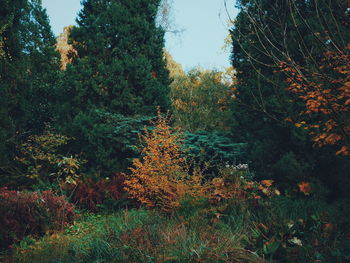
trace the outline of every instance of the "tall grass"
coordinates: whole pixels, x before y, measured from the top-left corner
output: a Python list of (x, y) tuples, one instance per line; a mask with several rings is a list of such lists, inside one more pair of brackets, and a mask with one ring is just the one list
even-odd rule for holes
[(280, 196), (256, 202), (246, 203), (235, 200), (229, 201), (224, 205), (218, 206), (211, 205), (207, 200), (183, 200), (179, 209), (171, 215), (165, 215), (153, 210), (126, 210), (111, 214), (86, 214), (77, 222), (67, 228), (62, 232), (48, 234), (40, 240), (24, 239), (13, 251), (11, 258), (7, 258), (5, 262), (12, 263), (18, 262), (25, 263), (33, 262), (37, 263), (124, 262), (136, 263), (153, 262), (157, 263), (166, 262), (170, 263), (193, 262), (235, 262), (239, 263), (282, 262), (294, 263), (323, 262), (349, 262), (350, 249), (349, 242), (349, 222), (346, 217), (348, 213), (345, 204), (334, 207), (330, 207), (316, 199), (311, 198), (295, 199)]
[[(28, 240), (21, 243), (15, 251), (13, 257), (9, 262), (63, 263), (80, 262), (209, 262), (264, 262), (257, 255), (242, 248), (241, 243), (242, 235), (235, 232), (230, 225), (219, 223), (210, 225), (208, 219), (197, 216), (197, 224), (192, 224), (182, 216), (175, 215), (171, 217), (164, 216), (156, 212), (143, 210), (135, 210), (129, 211), (125, 210), (119, 213), (110, 215), (88, 215), (80, 221), (69, 227), (64, 232), (48, 235), (43, 238), (28, 245)], [(194, 218), (188, 218), (193, 222)]]

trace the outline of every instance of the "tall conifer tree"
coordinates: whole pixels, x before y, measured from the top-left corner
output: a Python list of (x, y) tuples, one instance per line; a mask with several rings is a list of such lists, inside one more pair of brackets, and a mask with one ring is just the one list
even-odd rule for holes
[(59, 67), (59, 58), (54, 46), (55, 39), (50, 27), (48, 17), (44, 8), (42, 8), (40, 0), (17, 0), (11, 1), (5, 0), (1, 2), (0, 18), (0, 131), (0, 168), (4, 167), (9, 160), (10, 162), (18, 136), (19, 135), (26, 135), (41, 131), (45, 122), (50, 121), (52, 117), (53, 93), (57, 78), (57, 74)]
[[(81, 153), (88, 162), (89, 170), (100, 174), (109, 175), (114, 172), (126, 169), (125, 160), (134, 157), (125, 137), (136, 137), (131, 124), (144, 116), (154, 116), (159, 105), (163, 111), (169, 106), (168, 91), (170, 83), (165, 61), (163, 57), (164, 37), (164, 30), (155, 23), (160, 0), (85, 0), (77, 21), (77, 26), (72, 28), (70, 32), (70, 41), (75, 51), (74, 57), (64, 73), (64, 78), (59, 107), (60, 125), (63, 131), (76, 139), (72, 150)], [(120, 135), (120, 129), (125, 130), (124, 134)]]
[(167, 95), (169, 82), (168, 75), (163, 57), (164, 33), (162, 29), (156, 26), (155, 20), (160, 0), (137, 0), (133, 1), (123, 0), (85, 0), (77, 21), (78, 25), (71, 30), (71, 40), (78, 54), (72, 65), (67, 67), (65, 86), (65, 95), (63, 99), (68, 115), (73, 118), (80, 111), (84, 111), (95, 108), (114, 113), (118, 113), (130, 116), (137, 114), (147, 114), (154, 113), (158, 105), (164, 108), (168, 107)]

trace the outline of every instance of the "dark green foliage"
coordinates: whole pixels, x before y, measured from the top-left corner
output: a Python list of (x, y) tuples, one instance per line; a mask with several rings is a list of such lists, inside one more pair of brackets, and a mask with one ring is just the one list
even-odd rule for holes
[(135, 157), (135, 153), (131, 145), (137, 144), (137, 134), (142, 131), (142, 127), (150, 118), (143, 116), (149, 116), (156, 112), (158, 105), (163, 110), (168, 108), (168, 75), (163, 58), (164, 34), (163, 30), (157, 27), (155, 21), (159, 1), (107, 1), (88, 0), (83, 2), (83, 8), (77, 20), (78, 26), (71, 29), (70, 38), (77, 53), (72, 64), (67, 67), (59, 96), (59, 102), (57, 112), (60, 127), (63, 131), (76, 139), (73, 151), (81, 153), (88, 161), (89, 170), (109, 176), (117, 171), (126, 170), (130, 163), (130, 158)]
[(133, 118), (118, 114), (114, 114), (99, 110), (91, 110), (91, 111), (78, 114), (74, 119), (69, 128), (69, 133), (76, 139), (71, 146), (74, 153), (82, 153), (82, 157), (87, 160), (90, 173), (102, 174), (106, 176), (110, 176), (119, 171), (125, 171), (131, 165), (131, 159), (137, 157), (137, 152), (134, 146), (138, 144), (138, 134), (143, 132), (144, 126), (148, 125), (152, 117), (142, 116)]
[(238, 1), (237, 5), (240, 10), (231, 33), (233, 42), (232, 55), (232, 65), (237, 71), (237, 96), (233, 108), (236, 121), (232, 128), (236, 138), (248, 143), (247, 153), (246, 157), (259, 178), (273, 178), (286, 184), (297, 181), (304, 177), (315, 176), (324, 180), (331, 177), (341, 178), (345, 175), (342, 170), (333, 169), (331, 174), (328, 168), (323, 170), (319, 169), (327, 158), (327, 163), (336, 162), (349, 167), (349, 162), (328, 153), (329, 149), (315, 149), (306, 131), (295, 127), (286, 120), (299, 115), (305, 108), (294, 95), (287, 91), (286, 76), (278, 67), (278, 63), (286, 58), (287, 54), (294, 61), (303, 65), (307, 65), (318, 58), (324, 48), (325, 43), (318, 39), (315, 32), (323, 32), (326, 27), (332, 33), (331, 40), (340, 41), (348, 35), (348, 31), (341, 20), (343, 10), (337, 1), (296, 1), (283, 0), (283, 1), (251, 0), (247, 1)]
[[(262, 178), (276, 177), (271, 168), (285, 152), (291, 152), (300, 147), (305, 147), (305, 134), (301, 133), (298, 138), (296, 137), (292, 126), (285, 123), (284, 119), (288, 117), (293, 111), (294, 105), (289, 103), (290, 98), (287, 95), (283, 87), (283, 74), (273, 73), (274, 68), (255, 63), (249, 57), (256, 57), (268, 64), (272, 64), (273, 60), (259, 49), (261, 45), (258, 40), (258, 35), (251, 31), (252, 25), (246, 12), (242, 10), (238, 15), (235, 25), (231, 32), (233, 43), (232, 63), (237, 72), (238, 83), (237, 88), (238, 95), (233, 110), (237, 122), (233, 130), (235, 134), (249, 145), (247, 155), (258, 175)], [(264, 10), (269, 11), (271, 7), (267, 1), (240, 1), (240, 8), (247, 7), (250, 14), (260, 15), (256, 9), (261, 5)], [(272, 30), (279, 32), (279, 28), (275, 26)], [(278, 15), (272, 12), (270, 19), (273, 19), (272, 15)], [(293, 145), (293, 143), (299, 141), (299, 145)], [(247, 49), (250, 56), (245, 51)], [(300, 143), (300, 136), (302, 139)]]
[(195, 133), (185, 132), (185, 145), (187, 149), (188, 154), (196, 161), (200, 163), (207, 163), (213, 167), (221, 165), (225, 163), (233, 164), (237, 164), (244, 161), (243, 156), (245, 149), (247, 145), (244, 143), (235, 143), (231, 135), (227, 133), (215, 131), (209, 132), (204, 131), (200, 131)]
[(1, 152), (0, 156), (0, 167), (7, 163), (10, 157), (13, 146), (14, 137), (20, 113), (19, 106), (16, 110), (16, 105), (21, 105), (20, 101), (23, 96), (23, 91), (17, 87), (20, 83), (20, 71), (22, 70), (21, 47), (19, 39), (19, 20), (23, 14), (19, 11), (25, 6), (25, 0), (20, 1), (2, 1), (0, 30), (1, 35), (0, 78), (0, 143), (0, 148)]
[(29, 67), (27, 70), (28, 74), (27, 79), (29, 84), (27, 102), (25, 110), (28, 114), (28, 120), (27, 129), (36, 132), (41, 132), (47, 122), (51, 122), (54, 114), (53, 112), (56, 99), (58, 85), (60, 60), (58, 52), (55, 50), (56, 40), (51, 29), (46, 11), (41, 5), (41, 1), (37, 0), (32, 0), (28, 2), (28, 11), (25, 15), (21, 27), (24, 33), (21, 40), (24, 48), (22, 52), (25, 54), (25, 58), (30, 61)]
[[(90, 173), (93, 172), (106, 176), (110, 176), (118, 171), (126, 171), (131, 164), (132, 159), (138, 157), (139, 134), (143, 133), (145, 128), (150, 129), (152, 128), (150, 121), (156, 118), (151, 116), (129, 117), (119, 114), (114, 114), (99, 110), (93, 110), (86, 113), (81, 113), (76, 116), (73, 123), (69, 128), (72, 136), (80, 139), (72, 141), (71, 148), (75, 153), (82, 153), (82, 158), (87, 160)], [(208, 163), (212, 168), (226, 162), (233, 163), (243, 162), (243, 155), (246, 144), (242, 143), (234, 143), (232, 138), (229, 134), (221, 132), (202, 132), (192, 133), (187, 132), (184, 134), (185, 146), (190, 157), (197, 162), (202, 163)]]
[(49, 121), (52, 117), (54, 83), (57, 79), (57, 72), (59, 68), (59, 59), (54, 47), (55, 39), (50, 28), (46, 12), (41, 6), (41, 1), (36, 0), (26, 1), (1, 1), (0, 40), (0, 138), (0, 169), (8, 171), (13, 157), (15, 145), (18, 141), (19, 137), (35, 132), (39, 132), (43, 129), (45, 122)]
[(77, 20), (78, 26), (72, 28), (70, 37), (78, 54), (72, 65), (67, 68), (61, 100), (65, 111), (63, 117), (71, 120), (80, 112), (95, 108), (113, 113), (117, 113), (127, 115), (155, 113), (157, 105), (166, 110), (169, 102), (167, 97), (169, 80), (168, 75), (163, 58), (164, 32), (156, 26), (155, 19), (159, 1), (147, 1), (139, 0), (131, 2), (127, 0), (119, 1), (104, 1), (88, 0), (83, 2), (83, 8)]

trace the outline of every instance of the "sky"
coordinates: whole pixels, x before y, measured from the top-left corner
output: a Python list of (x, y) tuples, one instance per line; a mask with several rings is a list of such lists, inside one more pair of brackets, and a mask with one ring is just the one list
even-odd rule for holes
[[(228, 29), (227, 25), (228, 17), (224, 5), (224, 0), (172, 0), (173, 23), (177, 29), (182, 29), (181, 34), (166, 33), (165, 37), (166, 43), (166, 47), (177, 62), (181, 64), (185, 70), (199, 66), (206, 69), (211, 69), (215, 68), (221, 70), (230, 66), (229, 57), (229, 51), (223, 51), (224, 40), (228, 33)], [(57, 36), (62, 32), (65, 26), (76, 24), (75, 20), (80, 9), (81, 9), (80, 0), (42, 0), (43, 6), (47, 11), (54, 34)], [(229, 13), (232, 18), (236, 15), (237, 11), (234, 7), (234, 0), (226, 0)]]

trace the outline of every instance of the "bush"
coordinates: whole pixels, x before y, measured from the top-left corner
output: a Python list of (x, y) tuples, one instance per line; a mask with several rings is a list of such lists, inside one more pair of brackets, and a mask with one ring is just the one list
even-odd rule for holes
[(52, 132), (49, 129), (42, 134), (29, 136), (22, 144), (17, 146), (18, 150), (18, 156), (15, 158), (22, 168), (23, 168), (25, 176), (30, 179), (34, 183), (41, 185), (60, 182), (73, 183), (79, 178), (80, 174), (79, 172), (82, 165), (86, 162), (77, 156), (66, 156), (68, 151), (64, 149), (73, 139), (63, 135)]
[(225, 223), (237, 228), (237, 219), (241, 215), (245, 215), (244, 222), (250, 226), (246, 231), (245, 248), (255, 251), (259, 255), (272, 262), (284, 262), (288, 263), (303, 262), (349, 262), (349, 214), (348, 205), (343, 204), (337, 207), (328, 204), (315, 198), (310, 196), (302, 198), (298, 197), (277, 196), (273, 196), (268, 199), (260, 199), (258, 203), (245, 206), (242, 211), (240, 205), (234, 204), (227, 207), (222, 216)]
[(141, 138), (144, 142), (144, 147), (140, 150), (141, 154), (141, 158), (137, 158), (133, 160), (133, 166), (131, 169), (131, 174), (127, 176), (126, 184), (125, 188), (130, 195), (148, 207), (156, 207), (165, 212), (170, 212), (179, 206), (179, 201), (186, 195), (197, 196), (202, 196), (206, 191), (206, 187), (203, 183), (200, 171), (197, 168), (193, 173), (189, 174), (187, 162), (185, 156), (183, 141), (180, 135), (173, 130), (169, 125), (169, 118), (161, 116), (160, 112), (158, 112), (158, 120), (154, 122), (155, 128), (151, 131), (145, 129), (145, 133)]
[(75, 216), (74, 205), (66, 201), (63, 196), (56, 196), (52, 191), (36, 192), (21, 192), (8, 190), (5, 188), (0, 188), (0, 249), (6, 249), (10, 245), (28, 235), (38, 236), (42, 235), (48, 230), (61, 229), (73, 221)]
[(137, 205), (134, 203), (132, 203), (126, 199), (126, 192), (124, 189), (125, 185), (124, 183), (125, 179), (125, 175), (122, 173), (117, 173), (114, 177), (110, 178), (106, 178), (100, 179), (96, 181), (92, 179), (88, 178), (87, 179), (78, 181), (76, 186), (70, 184), (66, 190), (72, 191), (72, 201), (81, 207), (93, 212), (97, 211), (101, 208), (112, 209), (119, 208), (128, 204), (132, 206)]
[(198, 163), (208, 163), (210, 166), (208, 170), (211, 174), (217, 174), (218, 171), (217, 167), (225, 163), (233, 163), (235, 164), (244, 161), (243, 156), (247, 143), (235, 143), (233, 136), (226, 132), (221, 132), (215, 131), (211, 132), (203, 131), (198, 131), (194, 133), (185, 132), (185, 145), (188, 150), (188, 154)]
[(133, 146), (138, 143), (138, 139), (137, 134), (142, 132), (144, 126), (149, 124), (149, 122), (153, 117), (144, 116), (138, 117), (129, 117), (119, 114), (115, 114), (100, 110), (95, 109), (85, 113), (79, 113), (64, 131), (76, 139), (70, 146), (75, 153), (82, 153), (82, 157), (88, 161), (85, 172), (92, 174), (100, 174), (106, 177), (118, 171), (126, 171), (131, 164), (132, 159), (138, 156)]

